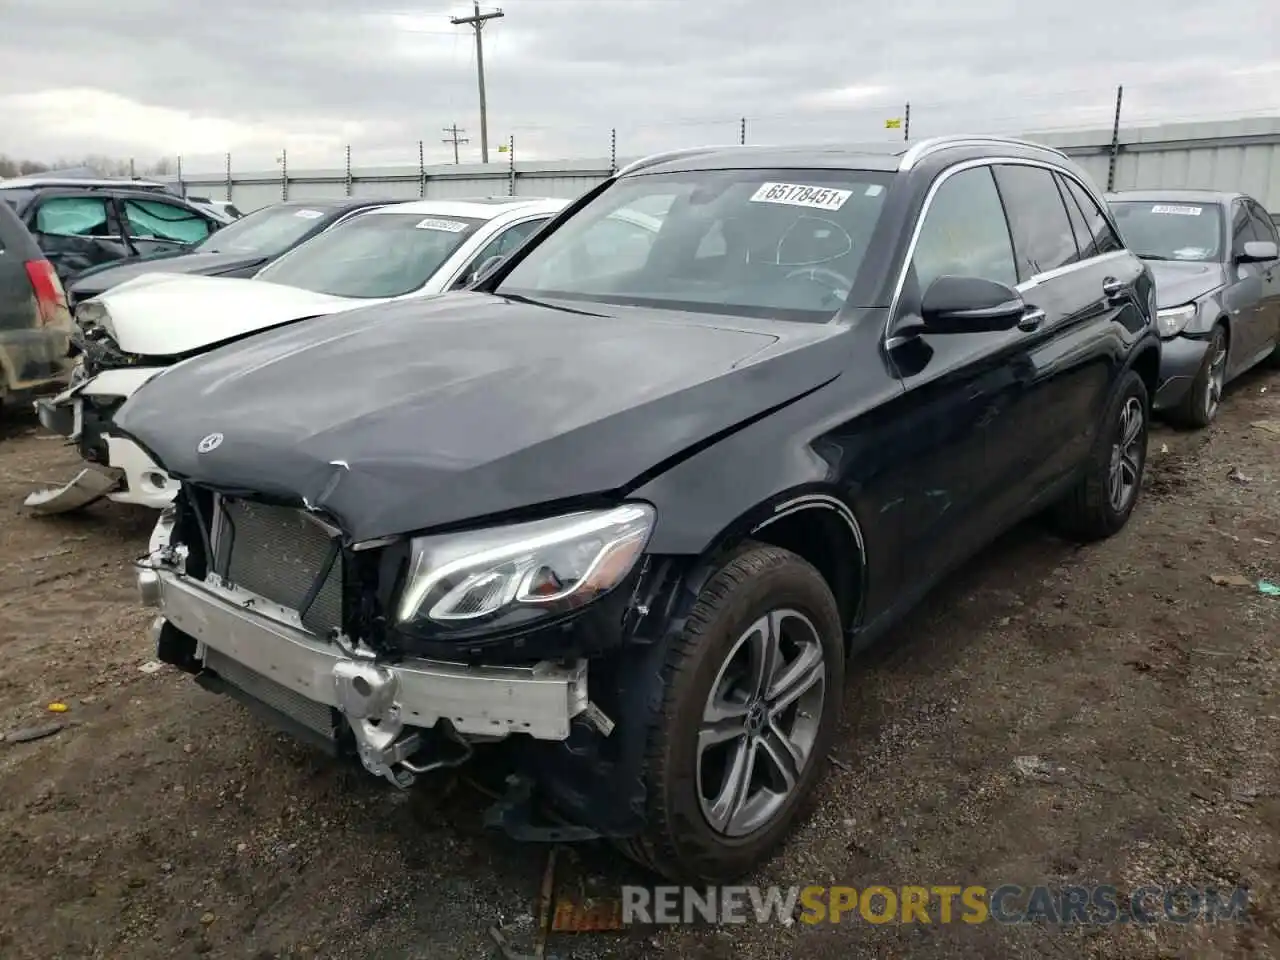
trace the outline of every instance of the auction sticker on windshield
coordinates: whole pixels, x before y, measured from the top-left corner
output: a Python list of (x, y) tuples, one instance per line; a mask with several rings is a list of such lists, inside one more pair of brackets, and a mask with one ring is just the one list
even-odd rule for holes
[(766, 182), (750, 198), (751, 202), (771, 203), (835, 211), (841, 208), (852, 195), (852, 191), (808, 185)]
[(1197, 216), (1201, 215), (1203, 208), (1195, 206), (1157, 204), (1152, 206), (1151, 211), (1154, 214), (1165, 214), (1191, 216)]
[(300, 209), (295, 214), (296, 217), (307, 219), (315, 219), (319, 218), (323, 215), (321, 211), (306, 209)]
[(456, 233), (464, 231), (468, 228), (468, 223), (432, 218), (426, 218), (415, 224), (415, 229), (425, 229)]

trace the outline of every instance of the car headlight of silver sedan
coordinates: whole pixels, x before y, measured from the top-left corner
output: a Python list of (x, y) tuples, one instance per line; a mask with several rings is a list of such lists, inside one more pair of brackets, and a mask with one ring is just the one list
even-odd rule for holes
[(1195, 316), (1197, 311), (1197, 306), (1193, 303), (1172, 308), (1168, 308), (1157, 311), (1156, 318), (1157, 333), (1163, 338), (1169, 338), (1181, 333)]
[(464, 532), (418, 537), (411, 540), (409, 568), (397, 613), (398, 623), (441, 628), (475, 628), (488, 624), (497, 629), (519, 628), (546, 617), (570, 613), (617, 587), (634, 568), (646, 546), (657, 514), (652, 506), (642, 503), (627, 503), (611, 509), (580, 512), (547, 519)]

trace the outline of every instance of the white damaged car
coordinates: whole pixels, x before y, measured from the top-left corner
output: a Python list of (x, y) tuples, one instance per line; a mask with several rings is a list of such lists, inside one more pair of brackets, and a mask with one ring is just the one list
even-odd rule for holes
[(363, 213), (302, 244), (249, 279), (152, 273), (140, 276), (78, 305), (76, 343), (82, 355), (65, 392), (35, 404), (42, 425), (76, 444), (86, 466), (65, 485), (31, 492), (25, 504), (40, 514), (72, 511), (102, 498), (159, 509), (170, 503), (179, 486), (134, 443), (112, 432), (112, 414), (147, 381), (180, 361), (269, 328), (390, 300), (435, 295), (467, 285), (488, 262), (507, 255), (569, 203), (565, 200), (504, 197), (469, 200), (426, 200), (391, 205)]

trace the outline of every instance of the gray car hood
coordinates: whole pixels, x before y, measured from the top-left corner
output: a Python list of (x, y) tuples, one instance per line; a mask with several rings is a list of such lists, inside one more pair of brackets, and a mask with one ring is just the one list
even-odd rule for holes
[(1180, 306), (1191, 302), (1206, 294), (1223, 286), (1226, 281), (1225, 266), (1219, 263), (1151, 260), (1147, 262), (1155, 279), (1158, 309)]

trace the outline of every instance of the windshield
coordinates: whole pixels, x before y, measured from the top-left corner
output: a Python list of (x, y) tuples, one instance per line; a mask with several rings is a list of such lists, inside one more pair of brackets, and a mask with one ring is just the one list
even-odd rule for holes
[(373, 213), (359, 216), (316, 237), (255, 275), (257, 279), (342, 297), (377, 298), (401, 296), (421, 288), (484, 220), (458, 217), (436, 217), (403, 213)]
[(323, 206), (307, 207), (277, 205), (261, 209), (222, 227), (195, 248), (204, 253), (240, 253), (270, 257), (280, 255), (318, 226), (320, 221), (331, 214), (331, 210)]
[(1110, 204), (1126, 246), (1143, 259), (1190, 261), (1216, 261), (1220, 259), (1223, 244), (1221, 211), (1218, 204), (1136, 201), (1115, 201)]
[(620, 180), (549, 236), (516, 265), (495, 290), (499, 294), (578, 300), (817, 322), (828, 320), (843, 305), (861, 266), (892, 174), (878, 171), (822, 170), (736, 170), (640, 175)]

